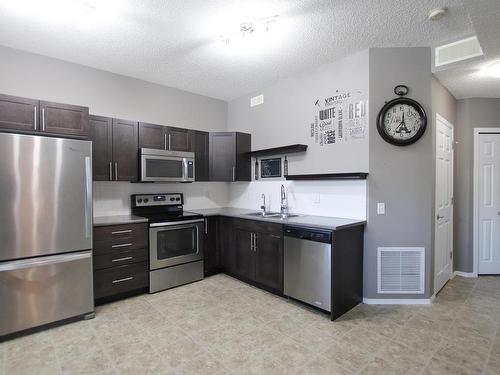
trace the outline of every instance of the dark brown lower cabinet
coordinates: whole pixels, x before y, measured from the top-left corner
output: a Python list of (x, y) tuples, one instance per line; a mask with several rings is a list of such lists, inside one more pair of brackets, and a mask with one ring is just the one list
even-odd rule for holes
[(121, 298), (125, 296), (146, 291), (149, 285), (149, 271), (148, 260), (149, 256), (148, 245), (148, 227), (146, 223), (134, 224), (100, 226), (94, 228), (93, 260), (94, 278), (94, 297), (97, 304)]
[(282, 234), (262, 232), (263, 233), (256, 233), (255, 252), (256, 256), (255, 260), (256, 264), (255, 269), (255, 280), (259, 283), (274, 289), (282, 291), (283, 289), (283, 238)]
[(220, 272), (221, 260), (220, 262), (219, 243), (219, 217), (215, 216), (205, 217), (205, 231), (203, 253), (204, 251), (204, 272), (205, 276), (213, 275)]
[(283, 246), (282, 225), (251, 220), (223, 218), (226, 222), (225, 225), (221, 225), (221, 250), (222, 264), (225, 271), (230, 274), (257, 285), (274, 291), (280, 293), (283, 291)]

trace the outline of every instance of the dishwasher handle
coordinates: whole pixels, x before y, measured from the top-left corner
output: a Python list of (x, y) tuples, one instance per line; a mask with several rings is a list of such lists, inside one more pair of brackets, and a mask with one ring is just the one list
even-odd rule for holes
[(299, 227), (291, 226), (285, 226), (284, 231), (284, 236), (317, 242), (326, 243), (331, 243), (332, 236), (332, 232), (328, 230), (324, 230), (312, 228)]

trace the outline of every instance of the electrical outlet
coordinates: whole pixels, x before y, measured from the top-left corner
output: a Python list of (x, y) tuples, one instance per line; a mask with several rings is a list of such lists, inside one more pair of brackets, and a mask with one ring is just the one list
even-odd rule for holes
[(377, 214), (380, 215), (384, 215), (385, 213), (385, 203), (377, 203)]
[(320, 202), (320, 193), (316, 193), (314, 196), (314, 200), (312, 201), (316, 204), (319, 204)]

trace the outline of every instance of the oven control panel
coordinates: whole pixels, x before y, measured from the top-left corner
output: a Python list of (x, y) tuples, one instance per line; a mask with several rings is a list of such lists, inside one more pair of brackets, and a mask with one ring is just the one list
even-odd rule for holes
[(182, 193), (161, 193), (159, 194), (137, 194), (132, 196), (132, 202), (134, 207), (160, 206), (183, 205), (183, 197)]

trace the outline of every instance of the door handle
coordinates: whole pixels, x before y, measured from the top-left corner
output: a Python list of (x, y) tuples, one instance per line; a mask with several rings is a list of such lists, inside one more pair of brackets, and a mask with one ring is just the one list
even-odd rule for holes
[(87, 156), (85, 159), (85, 234), (86, 238), (91, 238), (92, 214), (92, 203), (93, 205), (92, 196), (92, 171), (91, 158)]
[(254, 252), (257, 252), (257, 241), (256, 243), (257, 238), (257, 234), (255, 233), (253, 234), (254, 238)]
[(34, 130), (37, 130), (37, 106), (34, 106)]
[(116, 231), (112, 231), (111, 234), (119, 234), (130, 233), (133, 231), (129, 229), (130, 230), (122, 230)]
[(114, 167), (115, 171), (115, 181), (118, 181), (118, 164), (116, 161), (114, 164), (115, 169)]
[(112, 181), (113, 179), (112, 163), (113, 162), (109, 162), (109, 180)]
[(110, 260), (113, 262), (119, 262), (133, 259), (134, 258), (130, 256), (128, 257), (118, 258)]
[(233, 166), (232, 169), (232, 181), (234, 182), (236, 179), (235, 166)]
[(45, 131), (45, 108), (42, 108), (42, 131)]
[(167, 150), (167, 134), (164, 134), (164, 149)]
[(171, 134), (168, 134), (168, 150), (171, 150)]

